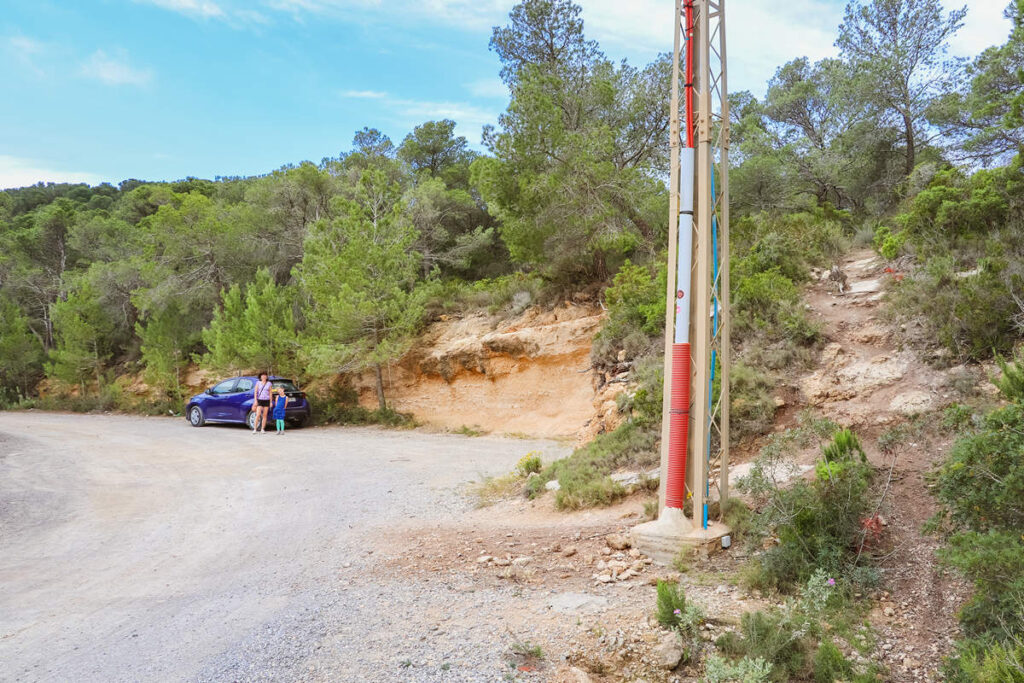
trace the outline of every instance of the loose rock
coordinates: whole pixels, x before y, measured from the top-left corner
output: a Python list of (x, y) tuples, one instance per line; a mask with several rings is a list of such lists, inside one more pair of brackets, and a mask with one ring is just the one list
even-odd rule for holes
[(655, 650), (655, 654), (658, 665), (667, 670), (673, 670), (678, 667), (683, 658), (684, 652), (683, 642), (681, 636), (677, 633), (673, 631), (664, 635)]

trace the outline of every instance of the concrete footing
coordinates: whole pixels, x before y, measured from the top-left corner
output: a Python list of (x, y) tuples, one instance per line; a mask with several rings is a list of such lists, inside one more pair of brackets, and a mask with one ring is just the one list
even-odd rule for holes
[(664, 507), (657, 520), (636, 526), (631, 531), (632, 545), (659, 564), (669, 565), (684, 547), (697, 547), (717, 542), (731, 531), (725, 524), (709, 522), (708, 529), (703, 529), (698, 525), (694, 525), (685, 515), (681, 509)]

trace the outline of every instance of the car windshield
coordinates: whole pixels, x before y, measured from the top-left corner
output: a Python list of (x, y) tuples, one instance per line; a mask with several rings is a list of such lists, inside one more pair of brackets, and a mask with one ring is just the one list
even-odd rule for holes
[(299, 392), (299, 390), (294, 384), (291, 380), (272, 380), (272, 387), (275, 392), (279, 387), (283, 387), (285, 389), (286, 393)]

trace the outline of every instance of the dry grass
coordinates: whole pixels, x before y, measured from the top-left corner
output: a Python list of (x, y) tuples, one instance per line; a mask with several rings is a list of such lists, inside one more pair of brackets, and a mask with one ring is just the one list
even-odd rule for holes
[(521, 494), (523, 490), (524, 479), (515, 473), (505, 475), (489, 477), (471, 485), (471, 493), (476, 499), (477, 507), (486, 507)]

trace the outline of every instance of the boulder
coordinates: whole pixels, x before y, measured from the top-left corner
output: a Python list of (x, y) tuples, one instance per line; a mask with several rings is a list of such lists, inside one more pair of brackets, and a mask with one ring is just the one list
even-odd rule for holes
[(625, 535), (614, 533), (606, 536), (606, 542), (609, 548), (616, 550), (625, 550), (631, 547), (631, 542)]
[(685, 653), (682, 636), (673, 630), (662, 637), (655, 649), (655, 657), (658, 665), (667, 670), (673, 670), (677, 668), (682, 661)]

